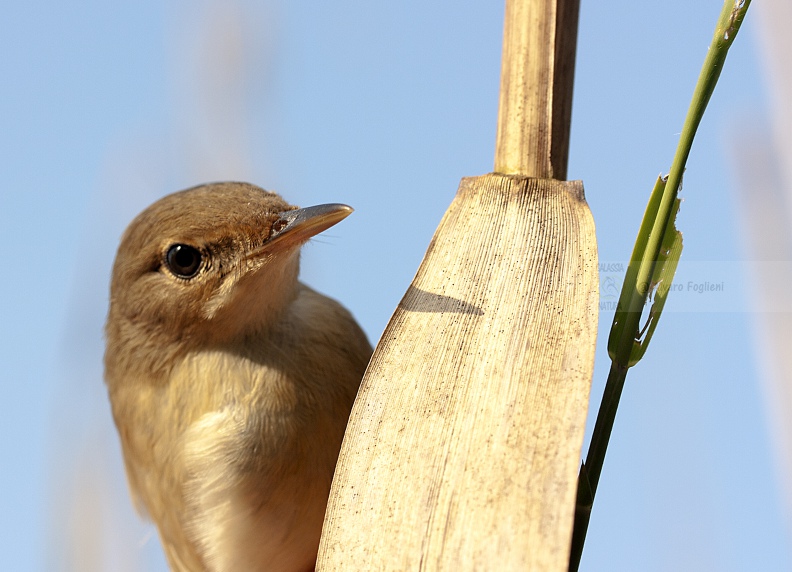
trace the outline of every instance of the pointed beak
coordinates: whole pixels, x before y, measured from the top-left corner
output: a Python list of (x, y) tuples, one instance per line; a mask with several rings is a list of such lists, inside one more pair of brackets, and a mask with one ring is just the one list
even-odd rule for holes
[(270, 236), (258, 252), (261, 254), (275, 250), (281, 250), (290, 246), (300, 245), (312, 237), (335, 225), (353, 212), (352, 208), (346, 205), (333, 203), (303, 208), (280, 213), (280, 218), (273, 224)]

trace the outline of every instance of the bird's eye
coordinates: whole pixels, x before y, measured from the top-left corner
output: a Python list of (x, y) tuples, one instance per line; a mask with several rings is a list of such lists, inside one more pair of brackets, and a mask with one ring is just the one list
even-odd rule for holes
[(191, 278), (195, 276), (200, 268), (202, 257), (200, 252), (195, 248), (191, 246), (182, 244), (175, 244), (170, 246), (166, 254), (166, 262), (169, 269), (176, 276), (182, 278)]

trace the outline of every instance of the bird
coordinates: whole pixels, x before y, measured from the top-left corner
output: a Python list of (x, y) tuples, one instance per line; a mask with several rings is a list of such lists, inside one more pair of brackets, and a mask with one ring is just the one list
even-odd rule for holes
[(300, 248), (313, 236), (341, 221), (353, 211), (347, 205), (331, 204), (299, 209), (278, 195), (246, 182), (221, 182), (198, 186), (163, 197), (137, 216), (122, 235), (112, 271), (105, 337), (105, 382), (120, 441), (129, 488), (136, 508), (155, 522), (169, 566), (177, 572), (273, 571), (302, 572), (314, 570), (330, 485), (350, 411), (372, 351), (366, 335), (348, 310), (336, 301), (298, 281)]

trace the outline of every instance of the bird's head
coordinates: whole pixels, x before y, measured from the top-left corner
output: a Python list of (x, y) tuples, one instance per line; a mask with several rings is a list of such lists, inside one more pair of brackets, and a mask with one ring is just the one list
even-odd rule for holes
[(337, 223), (353, 211), (349, 206), (335, 204), (299, 209), (287, 203), (278, 195), (246, 183), (226, 182), (199, 186), (164, 197), (142, 212), (128, 227), (121, 240), (113, 270), (107, 331), (108, 343), (133, 336), (149, 336), (153, 343), (223, 342), (225, 338), (253, 333), (263, 328), (287, 306), (296, 293), (300, 246), (311, 237)]

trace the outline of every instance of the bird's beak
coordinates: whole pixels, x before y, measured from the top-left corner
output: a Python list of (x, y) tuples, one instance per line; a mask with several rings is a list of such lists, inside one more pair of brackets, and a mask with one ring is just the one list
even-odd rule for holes
[(310, 238), (335, 225), (353, 212), (352, 208), (346, 205), (333, 203), (303, 208), (280, 213), (280, 217), (272, 226), (272, 232), (262, 247), (253, 253), (254, 257), (273, 251), (280, 250), (301, 244)]

